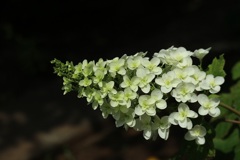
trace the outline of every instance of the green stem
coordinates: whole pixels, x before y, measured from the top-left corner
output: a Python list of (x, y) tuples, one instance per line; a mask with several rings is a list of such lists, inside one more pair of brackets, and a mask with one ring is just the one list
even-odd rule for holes
[(225, 108), (239, 116), (240, 116), (240, 111), (237, 110), (230, 106), (226, 104), (221, 102), (220, 105), (221, 106)]
[(240, 121), (227, 119), (224, 121), (237, 124), (240, 124)]

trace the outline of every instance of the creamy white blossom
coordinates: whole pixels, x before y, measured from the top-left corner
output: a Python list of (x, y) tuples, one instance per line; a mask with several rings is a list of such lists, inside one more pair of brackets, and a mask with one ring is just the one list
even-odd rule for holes
[(151, 99), (152, 97), (155, 101), (156, 107), (160, 109), (165, 109), (167, 106), (167, 104), (165, 100), (161, 98), (163, 98), (163, 92), (162, 94), (161, 90), (157, 89), (154, 89), (151, 93)]
[(178, 112), (174, 112), (170, 114), (169, 119), (170, 122), (175, 125), (178, 125), (183, 128), (191, 129), (192, 127), (192, 120), (191, 122), (190, 118), (197, 118), (198, 116), (199, 115), (195, 112), (189, 109), (188, 105), (184, 104), (186, 103), (181, 103), (178, 107)]
[(155, 105), (153, 104), (155, 104), (155, 100), (149, 95), (141, 95), (138, 100), (138, 104), (139, 103), (136, 107), (135, 109), (135, 113), (140, 116), (144, 114), (145, 113), (150, 116), (154, 116), (156, 113)]
[(168, 93), (181, 82), (181, 80), (176, 78), (176, 76), (175, 72), (171, 71), (168, 72), (163, 74), (162, 75), (162, 76), (155, 79), (155, 83), (161, 86), (161, 91), (164, 93)]
[(153, 57), (150, 61), (147, 59), (142, 59), (142, 65), (146, 68), (152, 73), (156, 75), (158, 75), (162, 73), (162, 69), (163, 68), (159, 67), (160, 61), (160, 59), (156, 57)]
[(155, 77), (156, 76), (147, 69), (142, 67), (140, 68), (138, 68), (136, 72), (136, 76), (139, 78), (139, 82), (138, 85), (144, 93), (148, 93), (150, 90), (150, 83)]
[(140, 56), (135, 56), (137, 57), (132, 57), (127, 60), (127, 67), (131, 70), (136, 70), (142, 63), (143, 58)]
[(196, 50), (195, 49), (193, 56), (194, 56), (201, 60), (210, 52), (208, 51), (212, 48), (203, 49), (201, 48)]
[(208, 98), (205, 94), (201, 94), (199, 95), (198, 96), (198, 102), (201, 106), (199, 107), (198, 112), (201, 115), (206, 115), (208, 114), (213, 117), (216, 117), (220, 115), (220, 110), (217, 106), (219, 105), (220, 101), (218, 98)]
[(169, 136), (169, 131), (171, 124), (169, 121), (169, 117), (168, 116), (164, 116), (160, 118), (157, 116), (155, 116), (154, 119), (153, 127), (156, 129), (157, 129), (159, 135), (162, 139), (167, 140)]
[(172, 90), (171, 94), (175, 99), (178, 102), (184, 102), (184, 103), (188, 101), (193, 103), (197, 101), (197, 97), (195, 93), (194, 94), (195, 89), (195, 85), (194, 85), (191, 83), (180, 83), (176, 88)]
[(152, 137), (153, 129), (152, 124), (151, 117), (145, 114), (141, 116), (136, 120), (136, 125), (134, 126), (135, 130), (139, 131), (143, 131), (143, 137), (148, 140), (149, 139)]
[(206, 131), (205, 127), (204, 127), (200, 125), (195, 125), (194, 127), (185, 134), (184, 138), (189, 141), (194, 140), (195, 140), (197, 144), (202, 145), (205, 143), (205, 139), (204, 136), (206, 135)]
[(222, 85), (224, 82), (224, 78), (220, 76), (214, 77), (214, 76), (210, 74), (211, 75), (207, 75), (205, 79), (200, 83), (200, 87), (205, 90), (209, 90), (210, 93), (217, 93), (219, 92), (221, 88), (220, 85)]
[(140, 78), (139, 78), (135, 76), (130, 79), (127, 75), (126, 75), (123, 76), (123, 81), (120, 85), (120, 87), (125, 88), (129, 87), (129, 88), (135, 92), (137, 92), (138, 88), (138, 85), (140, 81)]
[(123, 59), (117, 59), (119, 60), (115, 60), (111, 62), (110, 61), (109, 68), (109, 72), (113, 74), (115, 77), (116, 72), (117, 73), (121, 75), (125, 75), (126, 73), (126, 71), (124, 67), (125, 63), (125, 60)]

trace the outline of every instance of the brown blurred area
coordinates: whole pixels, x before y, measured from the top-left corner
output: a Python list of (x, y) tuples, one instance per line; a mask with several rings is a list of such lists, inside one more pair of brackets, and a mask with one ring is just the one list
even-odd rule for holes
[[(76, 63), (85, 59), (96, 60), (100, 58), (109, 59), (126, 54), (134, 54), (140, 51), (148, 51), (149, 56), (158, 50), (174, 46), (182, 46), (192, 51), (196, 49), (212, 47), (211, 52), (205, 60), (206, 64), (210, 63), (213, 57), (225, 53), (226, 63), (226, 71), (229, 72), (234, 63), (240, 59), (240, 0), (218, 0), (209, 1), (205, 0), (161, 1), (157, 3), (146, 1), (130, 1), (126, 2), (93, 1), (81, 0), (77, 2), (57, 1), (25, 1), (9, 0), (0, 3), (0, 74), (0, 82), (1, 86), (0, 97), (0, 160), (123, 160), (164, 160), (175, 154), (179, 148), (183, 133), (178, 130), (172, 132), (169, 141), (164, 141), (159, 138), (155, 141), (147, 141), (142, 137), (142, 133), (131, 130), (126, 131), (122, 128), (116, 128), (112, 118), (103, 119), (99, 111), (93, 111), (84, 99), (78, 99), (74, 92), (63, 96), (61, 88), (62, 80), (54, 74), (50, 61), (55, 58), (65, 61), (72, 61)], [(231, 75), (227, 75), (223, 90), (227, 91), (232, 82), (230, 79)]]

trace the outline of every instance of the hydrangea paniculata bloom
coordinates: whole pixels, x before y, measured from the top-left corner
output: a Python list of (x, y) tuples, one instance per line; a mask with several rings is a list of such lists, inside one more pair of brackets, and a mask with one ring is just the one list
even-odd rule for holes
[(199, 59), (201, 64), (203, 56), (209, 53), (209, 49), (198, 49), (193, 52), (187, 50), (183, 47), (171, 47), (167, 49), (163, 49), (156, 53), (150, 58), (146, 56), (146, 52), (140, 52), (130, 56), (124, 55), (120, 58), (118, 57), (108, 60), (99, 59), (97, 62), (84, 60), (75, 66), (68, 62), (64, 64), (56, 60), (54, 61), (58, 67), (55, 71), (59, 76), (63, 76), (63, 89), (65, 94), (73, 90), (77, 91), (79, 98), (85, 97), (88, 103), (92, 103), (93, 109), (100, 109), (104, 118), (106, 118), (110, 115), (115, 119), (117, 127), (133, 128), (138, 131), (143, 131), (143, 135), (145, 139), (156, 138), (153, 136), (157, 135), (164, 140), (168, 139), (171, 126), (175, 125), (188, 130), (185, 136), (185, 140), (195, 140), (197, 144), (205, 144), (206, 129), (201, 125), (197, 124), (202, 120), (204, 116), (217, 117), (220, 113), (218, 106), (220, 101), (216, 98), (211, 98), (211, 95), (219, 92), (224, 81), (224, 78), (220, 76), (215, 76), (204, 71), (201, 66), (194, 64), (193, 58)]

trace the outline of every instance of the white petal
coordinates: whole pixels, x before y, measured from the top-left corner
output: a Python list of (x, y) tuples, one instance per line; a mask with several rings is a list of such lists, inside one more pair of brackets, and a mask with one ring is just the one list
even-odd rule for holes
[(111, 100), (110, 103), (111, 106), (114, 107), (118, 106), (118, 102), (116, 101)]
[(163, 139), (166, 140), (168, 139), (169, 135), (169, 129), (163, 129), (159, 128), (158, 131), (159, 136)]
[(195, 112), (191, 110), (189, 110), (188, 113), (188, 117), (193, 118), (197, 118), (198, 116), (199, 115)]
[(166, 101), (162, 99), (163, 100), (158, 101), (156, 104), (157, 108), (161, 109), (165, 109), (167, 106), (167, 105)]
[(127, 74), (126, 73), (126, 70), (123, 68), (121, 68), (118, 72), (118, 74), (123, 75)]
[(151, 130), (144, 130), (143, 133), (144, 138), (148, 140), (149, 139), (151, 138), (152, 132)]
[(172, 89), (172, 87), (168, 88), (167, 88), (163, 86), (161, 86), (161, 91), (164, 93), (169, 93)]
[(188, 123), (187, 120), (187, 119), (182, 120), (184, 121), (178, 121), (179, 126), (183, 128), (187, 128)]
[(192, 93), (191, 96), (191, 98), (189, 102), (193, 103), (197, 102), (197, 97), (195, 93)]
[(160, 75), (162, 73), (162, 69), (159, 67), (157, 67), (153, 69), (154, 74), (156, 75)]
[(151, 97), (152, 97), (157, 100), (158, 100), (162, 99), (163, 95), (161, 91), (162, 90), (156, 89), (154, 89), (151, 93)]
[(192, 129), (192, 125), (193, 126), (192, 122), (188, 117), (187, 120), (187, 127), (185, 127), (189, 130)]
[(197, 137), (196, 139), (196, 143), (200, 145), (203, 145), (205, 142), (205, 138), (203, 137)]
[(134, 127), (136, 123), (136, 120), (134, 119), (130, 120), (132, 121), (127, 122), (127, 125), (130, 127)]
[(201, 115), (207, 115), (209, 111), (202, 106), (198, 109), (198, 113)]
[(156, 66), (160, 63), (160, 59), (156, 57), (155, 57), (153, 58), (152, 58), (150, 62)]
[(142, 78), (146, 76), (147, 72), (147, 70), (143, 68), (138, 68), (136, 73), (137, 77), (138, 77)]
[(176, 116), (174, 115), (178, 112), (174, 112), (170, 114), (169, 117), (169, 122), (174, 125), (177, 125), (178, 124), (178, 120), (177, 122), (174, 117)]
[(144, 114), (144, 113), (139, 105), (135, 108), (135, 113), (140, 116)]
[(195, 139), (197, 137), (193, 137), (189, 132), (187, 132), (184, 137), (186, 140), (190, 141)]
[(150, 116), (152, 116), (156, 115), (156, 111), (155, 108), (151, 107), (150, 108), (146, 110), (146, 114)]
[(215, 87), (210, 89), (209, 92), (212, 93), (218, 93), (220, 91), (221, 87), (219, 86), (215, 86)]
[(210, 116), (215, 117), (219, 116), (220, 114), (220, 109), (218, 108), (213, 108), (215, 109), (211, 109), (209, 113)]
[(215, 83), (218, 85), (220, 85), (224, 83), (224, 78), (220, 76), (216, 76), (218, 77), (215, 77)]
[(149, 93), (150, 89), (150, 85), (148, 84), (141, 88), (141, 90), (145, 93)]
[(205, 102), (209, 100), (207, 96), (204, 94), (199, 94), (197, 98), (197, 99), (199, 103), (199, 104), (203, 105)]

